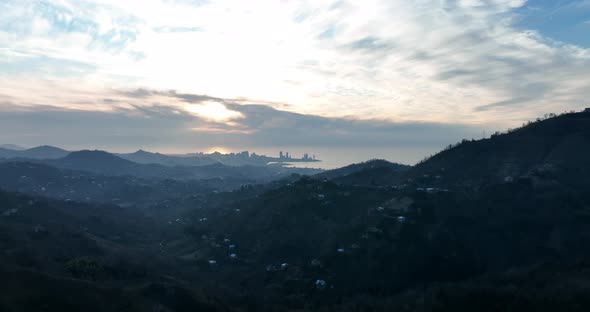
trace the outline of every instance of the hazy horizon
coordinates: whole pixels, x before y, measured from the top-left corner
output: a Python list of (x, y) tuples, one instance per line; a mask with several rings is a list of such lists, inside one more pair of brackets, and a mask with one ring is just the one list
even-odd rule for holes
[(162, 150), (155, 148), (149, 148), (141, 147), (135, 148), (113, 149), (104, 148), (88, 145), (84, 146), (72, 147), (63, 146), (48, 144), (43, 144), (30, 146), (26, 145), (6, 142), (0, 145), (15, 145), (27, 149), (46, 145), (64, 149), (69, 151), (92, 150), (103, 150), (111, 153), (122, 154), (134, 153), (139, 150), (175, 156), (181, 156), (189, 154), (198, 153), (211, 154), (209, 153), (219, 152), (223, 154), (236, 153), (246, 151), (260, 155), (272, 157), (278, 157), (280, 152), (288, 152), (292, 158), (301, 158), (306, 153), (311, 156), (315, 156), (320, 162), (309, 162), (293, 163), (293, 166), (300, 167), (327, 169), (333, 169), (346, 166), (350, 164), (363, 162), (374, 159), (383, 159), (391, 162), (409, 165), (413, 165), (424, 158), (441, 150), (445, 146), (428, 148), (419, 147), (409, 148), (398, 150), (393, 147), (376, 149), (336, 148), (306, 147), (260, 148), (256, 149), (223, 147), (213, 147), (201, 150), (188, 147), (181, 150)]

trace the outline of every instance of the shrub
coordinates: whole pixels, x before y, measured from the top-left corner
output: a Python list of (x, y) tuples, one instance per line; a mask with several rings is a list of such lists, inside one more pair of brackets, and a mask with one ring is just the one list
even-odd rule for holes
[(105, 269), (104, 269), (103, 265), (94, 259), (86, 257), (81, 257), (70, 260), (65, 264), (66, 268), (74, 277), (82, 279), (95, 280), (104, 274)]

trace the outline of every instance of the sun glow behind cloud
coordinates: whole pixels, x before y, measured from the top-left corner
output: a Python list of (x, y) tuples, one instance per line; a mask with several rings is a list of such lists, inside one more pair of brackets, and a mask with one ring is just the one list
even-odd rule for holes
[(229, 110), (226, 106), (221, 103), (213, 101), (205, 101), (198, 104), (186, 104), (185, 107), (187, 111), (205, 119), (211, 120), (217, 122), (228, 122), (232, 120), (242, 118), (243, 116), (240, 112)]

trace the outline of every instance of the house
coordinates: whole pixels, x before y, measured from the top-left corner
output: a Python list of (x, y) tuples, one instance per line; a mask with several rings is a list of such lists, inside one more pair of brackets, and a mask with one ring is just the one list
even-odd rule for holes
[(315, 287), (316, 289), (320, 289), (321, 290), (326, 288), (327, 284), (327, 282), (325, 280), (319, 279), (315, 281)]

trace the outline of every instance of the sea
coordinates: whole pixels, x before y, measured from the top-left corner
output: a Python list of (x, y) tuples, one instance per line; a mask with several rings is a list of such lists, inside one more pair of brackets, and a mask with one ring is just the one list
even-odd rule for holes
[[(421, 147), (413, 147), (395, 148), (391, 147), (373, 148), (350, 148), (340, 147), (336, 148), (316, 147), (292, 147), (279, 149), (284, 152), (288, 152), (294, 158), (299, 158), (305, 153), (312, 155), (322, 161), (316, 162), (291, 162), (287, 164), (294, 167), (303, 168), (335, 169), (346, 166), (351, 164), (358, 163), (374, 159), (383, 159), (392, 162), (409, 165), (413, 165), (440, 149), (440, 147), (433, 147), (429, 148)], [(274, 149), (262, 149), (254, 151), (258, 154), (263, 154), (269, 156), (278, 156), (279, 150)]]

